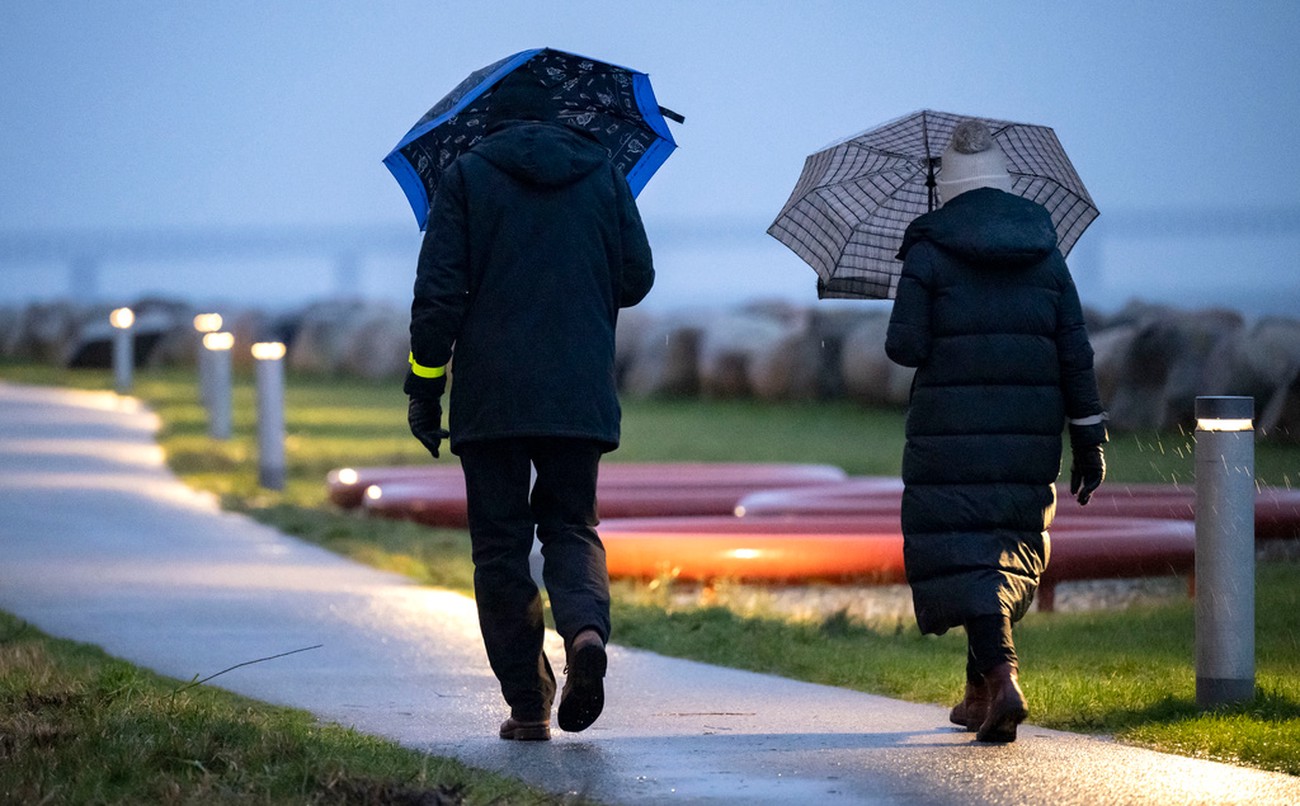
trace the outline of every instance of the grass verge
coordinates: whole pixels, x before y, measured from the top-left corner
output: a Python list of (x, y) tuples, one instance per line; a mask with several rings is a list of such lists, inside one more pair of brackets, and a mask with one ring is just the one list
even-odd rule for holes
[(468, 767), (456, 761), (428, 756), (334, 725), (321, 725), (307, 712), (265, 705), (209, 686), (190, 687), (111, 658), (95, 647), (51, 638), (8, 614), (0, 613), (0, 803), (370, 804), (534, 804), (563, 802), (508, 779)]
[[(1300, 562), (1282, 561), (1260, 565), (1257, 585), (1257, 674), (1260, 696), (1250, 705), (1202, 713), (1194, 704), (1192, 605), (1187, 600), (1110, 612), (1030, 614), (1016, 631), (1035, 724), (1102, 734), (1168, 751), (1300, 774)], [(467, 591), (471, 583), (467, 535), (457, 530), (431, 530), (409, 524), (372, 520), (332, 509), (326, 502), (323, 475), (336, 466), (423, 463), (428, 458), (406, 431), (403, 399), (397, 386), (336, 379), (290, 377), (288, 408), (290, 481), (282, 494), (257, 489), (253, 454), (252, 393), (246, 377), (237, 386), (235, 439), (219, 444), (207, 439), (202, 411), (194, 401), (194, 379), (185, 372), (168, 372), (139, 377), (136, 390), (164, 420), (160, 438), (172, 467), (193, 486), (220, 494), (227, 506), (331, 549), (434, 585)], [(921, 637), (910, 623), (862, 623), (840, 613), (812, 623), (748, 616), (720, 607), (674, 604), (671, 585), (620, 584), (615, 589), (615, 640), (659, 652), (925, 702), (948, 703), (961, 692), (964, 645), (960, 635)], [(701, 460), (817, 462), (835, 464), (854, 474), (897, 474), (902, 447), (902, 412), (865, 410), (849, 404), (776, 404), (682, 401), (624, 404), (624, 443), (610, 461)], [(1107, 450), (1109, 485), (1155, 481), (1192, 483), (1193, 462), (1191, 434), (1116, 435)], [(1300, 482), (1300, 449), (1263, 442), (1257, 448), (1256, 475), (1261, 483), (1291, 487)], [(72, 373), (24, 367), (16, 380), (105, 389), (111, 382), (105, 373)]]

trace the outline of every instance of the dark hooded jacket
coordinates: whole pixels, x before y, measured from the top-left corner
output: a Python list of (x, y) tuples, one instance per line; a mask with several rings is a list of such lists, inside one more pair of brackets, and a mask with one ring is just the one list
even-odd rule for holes
[(1102, 413), (1079, 296), (1058, 248), (1051, 218), (1043, 206), (997, 189), (981, 188), (961, 194), (937, 211), (919, 217), (907, 229), (899, 256), (904, 266), (887, 334), (886, 351), (896, 363), (917, 368), (906, 424), (907, 439), (902, 468), (905, 489), (902, 510), (905, 563), (919, 626), (924, 633), (942, 633), (976, 616), (1005, 614), (1016, 621), (1027, 611), (1049, 557), (1048, 528), (1055, 512), (1055, 482), (1060, 470), (1065, 422)]
[[(444, 367), (453, 357), (449, 425), (452, 452), (468, 442), (506, 437), (559, 436), (597, 440), (608, 450), (618, 446), (621, 416), (615, 388), (614, 335), (619, 308), (634, 305), (650, 291), (654, 276), (649, 245), (628, 184), (596, 141), (566, 126), (539, 122), (514, 122), (496, 129), (447, 168), (434, 195), (415, 282), (411, 327), (412, 358), (422, 368)], [(441, 394), (443, 379), (407, 375), (407, 394)]]

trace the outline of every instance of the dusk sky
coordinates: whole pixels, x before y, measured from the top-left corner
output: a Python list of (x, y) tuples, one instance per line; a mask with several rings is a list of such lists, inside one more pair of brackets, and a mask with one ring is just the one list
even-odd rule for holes
[[(792, 188), (806, 155), (839, 138), (921, 108), (1052, 125), (1102, 212), (1095, 232), (1085, 233), (1071, 261), (1085, 294), (1143, 289), (1178, 303), (1189, 284), (1247, 283), (1300, 308), (1299, 211), (1300, 97), (1300, 3), (1139, 2), (1044, 3), (726, 2), (385, 2), (52, 2), (9, 0), (0, 7), (0, 235), (27, 231), (300, 225), (403, 225), (419, 238), (403, 195), (380, 161), (421, 114), (472, 70), (518, 50), (549, 45), (647, 71), (661, 103), (687, 116), (673, 130), (680, 147), (638, 198), (659, 263), (661, 298), (671, 302), (771, 293), (811, 302), (815, 297), (813, 271), (764, 232)], [(1262, 234), (1207, 231), (1147, 239), (1124, 225), (1138, 216), (1191, 209), (1221, 211), (1291, 210), (1290, 224)], [(37, 296), (48, 284), (31, 267), (0, 266), (13, 277), (5, 297)], [(370, 266), (373, 290), (409, 289), (408, 265)], [(682, 244), (665, 235), (684, 226), (720, 236)], [(1231, 281), (1212, 279), (1229, 265)]]

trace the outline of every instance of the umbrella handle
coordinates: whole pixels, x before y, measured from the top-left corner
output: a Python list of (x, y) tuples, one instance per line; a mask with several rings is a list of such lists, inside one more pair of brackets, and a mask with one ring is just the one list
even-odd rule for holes
[(933, 212), (936, 205), (936, 191), (937, 185), (935, 171), (935, 166), (940, 163), (941, 158), (937, 157), (931, 157), (927, 159), (927, 173), (926, 184), (928, 195), (928, 212)]
[(684, 124), (684, 116), (670, 109), (660, 106), (659, 105), (658, 110), (663, 117), (674, 121), (679, 124)]

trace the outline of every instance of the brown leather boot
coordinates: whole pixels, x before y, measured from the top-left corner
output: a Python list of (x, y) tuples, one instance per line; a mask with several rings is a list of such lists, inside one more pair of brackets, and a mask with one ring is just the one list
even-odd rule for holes
[(529, 721), (518, 720), (511, 716), (500, 726), (499, 733), (500, 738), (507, 740), (528, 741), (545, 741), (551, 738), (550, 733), (549, 720)]
[(604, 642), (599, 634), (590, 628), (579, 633), (567, 649), (566, 677), (557, 711), (557, 722), (562, 731), (577, 732), (587, 729), (603, 711), (604, 699), (603, 679), (607, 669), (607, 658)]
[(964, 698), (951, 709), (949, 717), (952, 723), (963, 727), (969, 731), (977, 731), (983, 723), (988, 713), (989, 697), (987, 686), (981, 681), (977, 683), (967, 680)]
[(976, 741), (1006, 743), (1015, 741), (1017, 726), (1028, 717), (1027, 703), (1018, 683), (1016, 666), (1004, 662), (983, 675), (990, 700), (987, 715), (977, 732)]

